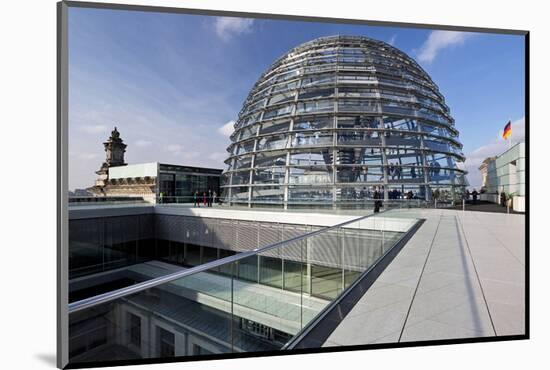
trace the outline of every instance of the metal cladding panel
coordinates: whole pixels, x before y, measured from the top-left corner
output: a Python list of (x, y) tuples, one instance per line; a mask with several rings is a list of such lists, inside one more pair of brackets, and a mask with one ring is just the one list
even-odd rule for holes
[(368, 245), (365, 245), (365, 242), (359, 233), (354, 231), (343, 230), (343, 262), (344, 266), (350, 269), (363, 268), (366, 264), (366, 252), (368, 248)]
[(213, 237), (213, 241), (214, 245), (220, 248), (228, 250), (237, 250), (236, 245), (236, 237), (237, 235), (236, 222), (232, 220), (226, 220), (220, 219)]
[(176, 217), (173, 216), (169, 218), (168, 225), (168, 232), (170, 237), (169, 240), (177, 241), (178, 242), (182, 242), (184, 241), (185, 233), (185, 220), (184, 218)]
[(151, 213), (147, 215), (139, 215), (139, 228), (140, 238), (145, 239), (152, 239), (155, 237), (154, 224), (154, 217)]
[(283, 240), (287, 240), (314, 231), (319, 228), (314, 228), (314, 227), (303, 225), (283, 224), (282, 227), (282, 236)]
[(160, 215), (155, 215), (154, 218), (154, 224), (155, 238), (158, 239), (169, 240), (168, 226), (168, 222), (167, 221), (169, 217), (170, 216)]
[(237, 237), (236, 250), (241, 251), (248, 251), (257, 248), (258, 244), (258, 230), (259, 232), (258, 224), (254, 222), (238, 221), (237, 226)]
[(381, 242), (381, 234), (382, 233), (370, 230), (344, 230), (343, 245), (343, 262), (344, 268), (352, 270), (357, 270), (361, 271), (369, 267), (376, 259), (382, 255)]
[(275, 248), (264, 252), (259, 255), (262, 257), (269, 257), (281, 259), (282, 253), (281, 248)]
[(220, 247), (216, 244), (217, 239), (216, 235), (220, 233), (219, 226), (219, 219), (204, 218), (203, 221), (203, 226), (201, 232), (201, 245), (216, 248)]
[[(258, 247), (262, 247), (282, 241), (282, 228), (280, 224), (270, 223), (261, 223), (259, 226)], [(280, 257), (280, 248), (275, 248), (275, 249), (262, 253), (263, 256)]]
[(201, 224), (199, 218), (193, 217), (185, 217), (184, 227), (185, 233), (184, 241), (187, 243), (196, 244), (200, 244)]
[(174, 234), (174, 230), (176, 229), (176, 218), (171, 216), (162, 216), (161, 222), (161, 226), (157, 230), (157, 239), (170, 240), (179, 241)]
[[(314, 226), (233, 220), (157, 214), (158, 215), (136, 215), (124, 217), (111, 217), (100, 219), (82, 219), (70, 221), (70, 242), (93, 246), (113, 245), (143, 239), (156, 239), (223, 249), (238, 252), (247, 251), (294, 238), (323, 228)], [(261, 256), (282, 258), (287, 260), (353, 270), (363, 270), (372, 264), (384, 251), (382, 247), (382, 232), (370, 230), (338, 229), (303, 239), (282, 247), (264, 252)], [(385, 232), (384, 239), (387, 249), (399, 238), (400, 233), (391, 233)]]
[(285, 260), (289, 260), (299, 262), (304, 262), (306, 254), (307, 246), (307, 240), (298, 240), (282, 247), (281, 250), (281, 255)]
[[(295, 261), (301, 261), (306, 256), (307, 240), (303, 239), (284, 247), (282, 253), (283, 258)], [(311, 226), (300, 225), (284, 224), (282, 226), (282, 240), (288, 240), (305, 234), (314, 231)]]
[(326, 233), (314, 236), (308, 239), (308, 252), (307, 257), (309, 263), (338, 268), (341, 268), (341, 256), (342, 250), (340, 241), (338, 231), (328, 231)]

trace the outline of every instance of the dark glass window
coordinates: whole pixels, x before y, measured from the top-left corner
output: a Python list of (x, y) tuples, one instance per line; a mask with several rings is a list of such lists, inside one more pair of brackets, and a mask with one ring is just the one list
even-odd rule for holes
[(258, 278), (258, 256), (252, 256), (238, 261), (238, 276), (240, 279), (252, 281), (257, 282)]
[(206, 247), (203, 246), (202, 264), (207, 263), (213, 261), (217, 259), (217, 250), (216, 248)]
[(312, 295), (333, 299), (336, 298), (342, 289), (342, 270), (331, 267), (329, 267), (311, 264), (311, 285)]
[(261, 266), (260, 275), (260, 282), (267, 285), (278, 287), (282, 287), (282, 260), (279, 258), (268, 257), (264, 256), (260, 256), (260, 268)]
[(163, 193), (163, 196), (174, 196), (175, 192), (175, 174), (161, 173), (160, 176), (160, 192)]
[(168, 240), (158, 239), (156, 242), (156, 252), (157, 258), (169, 260), (170, 254), (170, 243)]
[(199, 355), (208, 354), (212, 354), (213, 352), (207, 350), (203, 347), (196, 344), (193, 344), (193, 355)]
[(139, 316), (129, 313), (128, 312), (129, 322), (129, 342), (130, 344), (139, 348), (141, 347), (141, 319)]
[(309, 284), (307, 280), (307, 265), (304, 263), (286, 260), (284, 262), (284, 288), (291, 291), (302, 292), (309, 292)]
[(175, 338), (174, 334), (164, 329), (159, 327), (159, 353), (159, 357), (173, 357), (175, 354)]
[(201, 247), (196, 245), (191, 244), (187, 244), (189, 245), (186, 245), (186, 253), (185, 264), (191, 266), (196, 266), (200, 265), (201, 261)]

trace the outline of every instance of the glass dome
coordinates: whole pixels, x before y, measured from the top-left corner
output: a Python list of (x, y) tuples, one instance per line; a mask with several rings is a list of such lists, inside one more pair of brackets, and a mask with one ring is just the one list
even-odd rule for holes
[(464, 190), (465, 172), (456, 165), (464, 160), (453, 119), (442, 95), (427, 73), (409, 56), (386, 43), (364, 37), (350, 36), (322, 37), (300, 45), (275, 61), (253, 86), (235, 123), (222, 180), (223, 199), (228, 204), (299, 206), (324, 206), (365, 205), (372, 198), (375, 189), (380, 189), (386, 200), (412, 198), (430, 201), (434, 198), (451, 200), (460, 198)]

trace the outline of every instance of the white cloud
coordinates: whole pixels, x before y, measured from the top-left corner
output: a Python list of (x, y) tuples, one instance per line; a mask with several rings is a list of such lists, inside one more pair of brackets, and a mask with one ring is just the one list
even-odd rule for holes
[(78, 129), (87, 133), (92, 134), (97, 134), (105, 132), (107, 132), (107, 126), (103, 125), (85, 125), (81, 126), (78, 126)]
[(220, 164), (226, 159), (228, 154), (223, 152), (212, 152), (212, 153), (208, 155), (208, 158), (213, 161), (219, 162)]
[[(89, 65), (83, 66), (77, 63), (71, 70), (71, 98), (69, 113), (69, 143), (72, 151), (86, 153), (99, 153), (96, 159), (84, 160), (71, 156), (69, 162), (69, 188), (85, 188), (92, 185), (97, 177), (95, 173), (105, 158), (103, 144), (116, 124), (126, 145), (125, 161), (130, 164), (154, 162), (221, 168), (224, 162), (208, 158), (213, 151), (223, 151), (231, 141), (225, 136), (217, 133), (217, 129), (240, 109), (234, 102), (232, 92), (224, 87), (233, 81), (221, 70), (198, 61), (197, 57), (183, 48), (175, 48), (168, 39), (158, 40), (159, 59), (163, 64), (163, 68), (153, 68), (150, 63), (135, 59), (135, 49), (121, 49), (121, 58), (108, 65), (111, 71), (125, 70), (125, 73), (103, 74), (92, 73), (94, 69), (87, 66), (103, 65), (105, 55), (109, 55), (112, 48), (119, 50), (120, 45), (108, 40), (102, 48), (102, 53), (90, 55)], [(214, 26), (214, 18), (202, 24), (208, 27), (214, 39), (218, 39)], [(182, 69), (188, 71), (176, 78), (168, 79), (167, 75), (180, 73)], [(140, 139), (152, 144), (139, 143)], [(162, 94), (150, 93), (161, 90)], [(254, 21), (252, 33), (257, 25)]]
[(217, 17), (214, 25), (216, 33), (223, 41), (227, 41), (237, 35), (242, 34), (248, 33), (251, 31), (254, 20), (252, 19), (241, 18), (225, 17)]
[(151, 141), (146, 140), (142, 139), (135, 141), (135, 145), (139, 147), (147, 147), (151, 145), (152, 144)]
[(69, 153), (70, 157), (80, 160), (91, 160), (95, 159), (99, 157), (99, 154), (97, 153), (77, 152), (71, 152)]
[(203, 154), (197, 151), (188, 151), (183, 154), (183, 158), (186, 160), (200, 159), (200, 156)]
[(439, 30), (437, 31), (432, 31), (417, 53), (417, 59), (421, 62), (431, 63), (442, 49), (453, 46), (462, 44), (474, 34), (465, 32), (449, 31), (443, 31)]
[(218, 133), (219, 133), (227, 137), (228, 137), (232, 134), (234, 130), (234, 126), (235, 122), (233, 119), (217, 129)]
[[(492, 141), (474, 150), (466, 155), (466, 160), (463, 168), (470, 172), (467, 176), (471, 186), (477, 188), (479, 188), (481, 184), (481, 177), (479, 171), (479, 167), (484, 160), (489, 157), (499, 155), (508, 149), (509, 144), (508, 140), (502, 139), (502, 130), (500, 130)], [(512, 135), (511, 137), (512, 143), (516, 143), (524, 141), (525, 137), (525, 120), (523, 116), (522, 118), (512, 122)], [(504, 128), (505, 122), (503, 122), (502, 129)]]
[(395, 43), (397, 36), (395, 33), (389, 40), (388, 43), (389, 44), (392, 46), (396, 45), (395, 44)]
[(177, 155), (182, 154), (183, 150), (183, 148), (181, 145), (177, 144), (170, 144), (165, 147), (165, 150), (175, 155)]

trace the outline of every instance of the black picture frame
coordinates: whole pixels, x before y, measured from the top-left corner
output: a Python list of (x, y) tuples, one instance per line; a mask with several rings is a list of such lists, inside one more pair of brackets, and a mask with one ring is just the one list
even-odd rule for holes
[[(508, 29), (451, 26), (438, 24), (419, 24), (357, 19), (349, 19), (246, 12), (241, 12), (125, 4), (63, 1), (57, 4), (57, 131), (58, 135), (57, 152), (57, 289), (57, 366), (63, 369), (180, 362), (305, 354), (395, 348), (520, 340), (530, 339), (530, 236), (529, 232), (530, 218), (530, 116), (529, 112), (530, 100), (530, 87), (529, 56), (530, 52), (529, 31)], [(69, 364), (68, 359), (68, 179), (68, 34), (68, 8), (82, 8), (199, 15), (255, 18), (262, 19), (349, 24), (443, 30), (516, 35), (523, 36), (525, 40), (525, 143), (526, 147), (525, 242), (525, 334), (475, 338), (434, 340), (403, 343), (369, 344), (338, 347), (295, 349), (283, 351), (276, 351), (207, 355), (131, 360), (120, 360)]]

